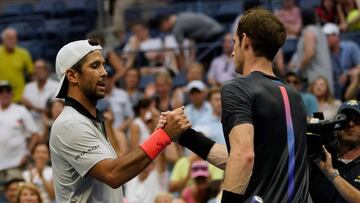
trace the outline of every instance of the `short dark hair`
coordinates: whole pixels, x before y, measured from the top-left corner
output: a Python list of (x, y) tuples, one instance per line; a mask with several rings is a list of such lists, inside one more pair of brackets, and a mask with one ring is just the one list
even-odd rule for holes
[(304, 8), (301, 10), (302, 22), (302, 23), (304, 27), (308, 25), (315, 24), (317, 23), (317, 18), (315, 10), (311, 8)]
[(256, 56), (261, 57), (266, 57), (267, 59), (272, 61), (279, 49), (284, 43), (286, 38), (286, 31), (284, 26), (275, 15), (270, 12), (270, 11), (263, 8), (258, 7), (249, 10), (241, 18), (238, 24), (236, 32), (238, 36), (241, 43), (243, 33), (246, 33), (251, 40), (251, 44), (254, 52)]
[(140, 109), (144, 108), (148, 108), (151, 104), (152, 102), (153, 101), (147, 98), (143, 98), (141, 99), (137, 102), (133, 108), (134, 111), (136, 116), (139, 116), (140, 114)]
[(24, 182), (24, 180), (20, 178), (13, 178), (9, 180), (5, 183), (5, 191), (9, 189), (7, 188), (9, 188), (11, 184), (16, 183)]

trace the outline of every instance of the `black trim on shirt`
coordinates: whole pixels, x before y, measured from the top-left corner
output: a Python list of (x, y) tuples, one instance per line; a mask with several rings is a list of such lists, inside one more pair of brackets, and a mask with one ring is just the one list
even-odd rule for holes
[(103, 122), (103, 118), (101, 113), (96, 109), (96, 117), (93, 116), (81, 103), (74, 99), (70, 97), (66, 97), (65, 100), (65, 104), (66, 106), (70, 106), (74, 108), (76, 110), (81, 114), (89, 118), (90, 119), (100, 122)]

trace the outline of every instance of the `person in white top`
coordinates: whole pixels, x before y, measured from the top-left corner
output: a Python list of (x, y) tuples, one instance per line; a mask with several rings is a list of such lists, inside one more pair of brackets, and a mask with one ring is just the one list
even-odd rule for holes
[(58, 84), (58, 82), (49, 78), (49, 63), (41, 59), (35, 61), (34, 66), (34, 81), (26, 84), (23, 94), (22, 99), (22, 103), (30, 110), (33, 117), (39, 129), (44, 130), (44, 126), (45, 127), (41, 121), (42, 114), (46, 112), (46, 106), (49, 99), (55, 96), (56, 91)]
[(134, 107), (135, 112), (137, 117), (135, 118), (130, 127), (129, 135), (130, 139), (130, 148), (134, 148), (139, 144), (145, 141), (146, 139), (150, 134), (150, 133), (154, 128), (154, 121), (157, 113), (157, 117), (160, 114), (152, 107), (151, 106), (151, 101), (152, 100), (143, 98), (139, 100), (137, 104)]
[(11, 178), (22, 177), (20, 166), (24, 165), (27, 161), (27, 156), (33, 148), (39, 137), (39, 131), (29, 111), (23, 106), (13, 103), (12, 102), (12, 87), (8, 81), (0, 81), (0, 127), (1, 131), (0, 142), (0, 180), (8, 180)]
[(32, 160), (34, 161), (34, 165), (27, 170), (23, 172), (23, 177), (26, 182), (30, 182), (37, 186), (40, 192), (41, 197), (43, 203), (51, 203), (55, 198), (53, 181), (52, 170), (50, 166), (47, 165), (50, 160), (50, 154), (49, 149), (47, 144), (43, 143), (36, 144), (32, 153)]
[(164, 148), (171, 143), (171, 139), (176, 139), (178, 135), (192, 126), (184, 114), (184, 107), (165, 113), (160, 119), (157, 128), (146, 141), (126, 154), (121, 155), (112, 130), (112, 124), (109, 118), (103, 120), (102, 116), (96, 108), (97, 101), (105, 96), (107, 73), (104, 67), (105, 60), (102, 54), (102, 49), (98, 42), (90, 39), (71, 42), (60, 49), (56, 58), (56, 72), (60, 81), (55, 97), (65, 98), (65, 107), (52, 126), (50, 138), (50, 148), (55, 188), (56, 202), (105, 202), (114, 203), (123, 201), (121, 186), (137, 175), (151, 163)]

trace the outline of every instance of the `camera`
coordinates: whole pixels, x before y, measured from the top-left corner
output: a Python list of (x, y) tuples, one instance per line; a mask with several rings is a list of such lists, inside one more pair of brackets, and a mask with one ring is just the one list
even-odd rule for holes
[(315, 161), (319, 161), (324, 158), (322, 146), (324, 145), (329, 152), (333, 155), (336, 154), (338, 147), (338, 139), (337, 135), (335, 131), (341, 130), (346, 128), (347, 122), (347, 118), (345, 114), (341, 113), (337, 114), (333, 120), (324, 120), (323, 114), (322, 112), (314, 113), (313, 117), (307, 125), (307, 157), (311, 162)]

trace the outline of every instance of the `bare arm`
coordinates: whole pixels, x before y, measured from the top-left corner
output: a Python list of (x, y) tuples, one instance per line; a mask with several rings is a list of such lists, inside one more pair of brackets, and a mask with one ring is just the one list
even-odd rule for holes
[[(141, 147), (137, 145), (137, 147), (125, 155), (117, 158), (118, 159), (105, 159), (95, 164), (95, 167), (91, 168), (87, 175), (89, 175), (95, 178), (100, 181), (105, 183), (113, 188), (116, 188), (122, 185), (137, 175), (150, 164), (152, 160), (149, 157)], [(191, 125), (184, 113), (184, 106), (169, 113), (164, 130), (171, 139), (176, 139), (177, 135), (187, 129), (191, 127)]]
[(226, 165), (226, 169), (224, 183), (224, 190), (235, 193), (240, 194), (244, 194), (245, 192), (251, 177), (255, 158), (253, 142), (254, 133), (254, 129), (253, 125), (249, 124), (241, 124), (234, 127), (231, 131), (229, 135), (231, 149), (229, 158)]
[(357, 94), (359, 90), (360, 82), (359, 76), (360, 70), (359, 68), (354, 69), (350, 74), (350, 84), (346, 90), (344, 96), (346, 101), (347, 100), (356, 99)]
[(227, 162), (229, 157), (227, 149), (225, 145), (219, 144), (216, 143), (211, 149), (207, 158), (207, 161), (213, 165), (221, 169), (225, 170), (226, 162)]
[(140, 131), (139, 127), (135, 124), (133, 124), (135, 123), (131, 124), (130, 129), (130, 148), (132, 149), (136, 147), (139, 143), (140, 137)]
[(310, 62), (313, 57), (315, 56), (316, 42), (315, 34), (311, 32), (307, 31), (305, 31), (304, 34), (304, 52), (302, 60), (300, 64), (300, 68), (302, 69), (306, 69), (306, 68)]
[[(353, 203), (360, 202), (360, 191), (349, 183), (343, 178), (340, 175), (331, 180), (331, 181), (334, 186), (343, 198), (348, 202)], [(320, 161), (318, 164), (319, 167), (327, 177), (328, 177), (335, 173), (335, 170), (332, 165), (332, 158), (330, 153), (323, 147), (323, 150), (326, 156), (325, 155), (326, 159), (325, 161)]]
[(116, 159), (106, 159), (99, 162), (89, 171), (88, 175), (92, 176), (100, 181), (105, 183), (113, 188), (117, 188), (124, 184), (140, 173), (144, 169), (150, 164), (152, 160), (148, 157), (140, 146), (137, 146), (136, 148), (124, 156), (120, 157)]

